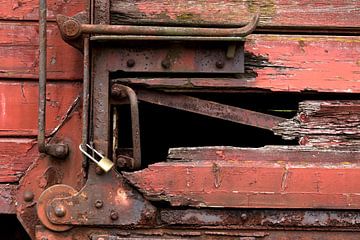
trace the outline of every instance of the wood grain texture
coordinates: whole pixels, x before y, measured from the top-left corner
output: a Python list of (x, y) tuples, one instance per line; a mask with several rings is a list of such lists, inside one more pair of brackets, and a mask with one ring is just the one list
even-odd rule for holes
[[(39, 59), (38, 40), (38, 26), (36, 23), (22, 22), (0, 22), (0, 59), (1, 63), (0, 68), (0, 78), (38, 78), (38, 63)], [(55, 23), (48, 24), (48, 58), (47, 63), (48, 79), (78, 80), (82, 78), (82, 57), (81, 53), (64, 42), (61, 38), (61, 36)]]
[[(224, 149), (214, 147), (202, 149), (202, 153), (196, 161), (163, 162), (154, 164), (143, 170), (131, 173), (124, 173), (125, 177), (149, 199), (155, 201), (167, 201), (173, 206), (245, 208), (317, 208), (340, 209), (357, 209), (360, 205), (360, 199), (358, 193), (360, 189), (356, 180), (360, 175), (359, 155), (354, 160), (352, 152), (343, 152), (338, 162), (325, 159), (317, 159), (312, 162), (305, 161), (282, 161), (275, 156), (270, 160), (263, 160), (260, 154), (257, 158), (246, 158), (240, 149), (232, 149), (237, 152), (234, 158), (228, 157)], [(210, 156), (209, 151), (222, 158), (219, 160), (206, 160), (201, 156)], [(277, 152), (275, 147), (268, 150)], [(295, 154), (299, 154), (295, 148)], [(347, 162), (343, 161), (345, 157)]]
[(111, 0), (112, 22), (116, 23), (123, 22), (159, 22), (166, 23), (217, 24), (230, 24), (234, 25), (247, 22), (250, 14), (259, 11), (261, 14), (260, 26), (310, 26), (333, 27), (360, 27), (360, 2), (351, 0), (324, 0), (316, 1), (300, 0), (296, 1), (276, 0), (228, 0), (224, 1), (212, 0), (202, 1), (204, 0), (168, 0), (164, 1), (160, 0)]
[(300, 144), (324, 148), (339, 148), (358, 149), (360, 145), (360, 101), (353, 100), (351, 101), (307, 101), (299, 103), (299, 111), (296, 117), (281, 123), (273, 130), (276, 134), (280, 135), (285, 139), (300, 139)]
[[(0, 12), (0, 20), (38, 20), (38, 12), (39, 0), (0, 0), (1, 11)], [(55, 20), (56, 14), (63, 14), (68, 16), (72, 16), (81, 11), (85, 10), (87, 1), (83, 0), (47, 0), (48, 10), (48, 20)]]
[[(38, 107), (38, 84), (35, 82), (20, 82), (0, 81), (0, 136), (31, 136), (33, 137), (37, 135)], [(62, 120), (62, 118), (74, 101), (76, 97), (81, 94), (81, 85), (78, 83), (63, 83), (49, 84), (47, 88), (47, 133), (50, 133)]]
[(6, 183), (15, 182), (19, 181), (21, 177), (38, 156), (39, 154), (37, 150), (36, 143), (33, 139), (21, 138), (23, 139), (15, 138), (0, 138), (0, 161), (1, 165), (0, 170), (0, 183)]
[(356, 37), (307, 36), (303, 35), (298, 36), (284, 35), (262, 35), (250, 35), (245, 45), (246, 54), (245, 59), (246, 73), (233, 78), (180, 78), (170, 79), (162, 78), (130, 79), (122, 80), (135, 84), (140, 84), (159, 88), (206, 89), (229, 88), (233, 90), (237, 88), (250, 88), (284, 92), (316, 91), (321, 92), (329, 92), (360, 93), (360, 39)]

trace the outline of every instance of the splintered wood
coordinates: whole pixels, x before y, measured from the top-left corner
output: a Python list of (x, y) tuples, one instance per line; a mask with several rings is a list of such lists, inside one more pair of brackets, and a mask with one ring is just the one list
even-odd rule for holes
[(307, 101), (299, 103), (299, 111), (296, 117), (294, 118), (279, 124), (274, 130), (276, 134), (280, 135), (285, 139), (299, 139), (301, 145), (307, 145), (317, 147), (345, 147), (357, 149), (360, 145), (360, 101), (353, 100), (349, 101)]
[(225, 147), (191, 148), (171, 149), (168, 162), (156, 163), (141, 171), (130, 173), (124, 173), (125, 177), (149, 199), (155, 201), (167, 201), (173, 206), (215, 207), (258, 208), (318, 208), (341, 209), (354, 209), (360, 207), (360, 187), (357, 180), (360, 176), (360, 152), (352, 151), (340, 151), (336, 152), (324, 150), (320, 151), (311, 148), (293, 147), (273, 147), (248, 149)]

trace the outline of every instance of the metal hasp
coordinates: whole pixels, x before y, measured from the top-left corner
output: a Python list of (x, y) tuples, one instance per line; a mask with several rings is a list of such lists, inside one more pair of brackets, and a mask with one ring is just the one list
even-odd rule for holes
[(39, 13), (39, 50), (40, 54), (39, 55), (39, 96), (38, 131), (38, 144), (39, 152), (47, 154), (57, 158), (64, 158), (68, 156), (69, 150), (68, 145), (59, 143), (57, 144), (50, 144), (46, 143), (45, 139), (46, 121), (46, 79), (47, 43), (47, 27), (46, 23), (47, 7), (46, 0), (40, 0)]
[(139, 115), (138, 102), (136, 94), (132, 89), (128, 87), (123, 85), (117, 84), (116, 89), (116, 93), (113, 93), (118, 97), (122, 97), (127, 96), (129, 100), (130, 104), (131, 117), (132, 133), (133, 155), (133, 162), (132, 160), (129, 167), (132, 169), (139, 169), (141, 166), (141, 153), (140, 132)]
[(252, 33), (258, 24), (260, 15), (258, 13), (253, 16), (251, 21), (246, 26), (238, 28), (212, 28), (190, 27), (179, 27), (157, 26), (145, 26), (123, 25), (110, 25), (82, 24), (75, 19), (61, 15), (57, 15), (57, 21), (62, 34), (65, 38), (72, 39), (78, 38), (83, 34), (92, 34), (115, 35), (139, 35), (162, 36), (184, 36), (207, 37), (244, 37)]

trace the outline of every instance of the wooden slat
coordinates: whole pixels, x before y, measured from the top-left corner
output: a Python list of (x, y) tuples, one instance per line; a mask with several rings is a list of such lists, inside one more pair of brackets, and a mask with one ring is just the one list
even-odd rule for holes
[(313, 1), (303, 0), (295, 1), (273, 0), (243, 0), (245, 1), (231, 0), (226, 1), (210, 0), (205, 1), (197, 0), (138, 0), (113, 0), (111, 5), (112, 19), (113, 23), (126, 22), (151, 22), (184, 23), (198, 24), (205, 23), (232, 24), (237, 24), (247, 22), (251, 13), (255, 12), (259, 9), (261, 13), (261, 19), (260, 26), (278, 26), (282, 27), (289, 26), (311, 26), (332, 27), (360, 27), (360, 1), (345, 0), (341, 1), (335, 0), (327, 0)]
[[(158, 201), (167, 201), (173, 206), (215, 207), (256, 208), (318, 208), (341, 209), (356, 209), (360, 207), (359, 186), (357, 180), (360, 176), (359, 151), (356, 158), (353, 152), (342, 152), (337, 161), (330, 161), (325, 158), (319, 158), (313, 161), (305, 158), (301, 161), (283, 160), (289, 156), (279, 157), (283, 148), (260, 149), (259, 155), (254, 158), (247, 158), (247, 154), (240, 149), (232, 149), (233, 156), (229, 157), (224, 149), (214, 147), (200, 150), (199, 158), (195, 161), (177, 162), (168, 162), (156, 163), (141, 171), (130, 173), (124, 173), (125, 177), (143, 193), (148, 199)], [(268, 151), (268, 155), (275, 153), (273, 159), (262, 160), (263, 151)], [(216, 160), (202, 159), (202, 158), (216, 155), (222, 159)], [(294, 148), (294, 155), (301, 154)], [(190, 153), (195, 149), (189, 148)]]
[[(5, 0), (0, 0), (1, 11), (0, 12), (0, 20), (38, 20), (38, 12), (39, 0), (11, 0), (13, 1)], [(71, 1), (63, 0), (47, 0), (48, 10), (48, 20), (54, 20), (57, 14), (63, 14), (68, 16), (72, 16), (81, 11), (85, 10), (87, 1), (83, 0), (69, 0)]]
[[(37, 136), (38, 107), (38, 84), (35, 82), (20, 82), (0, 81), (0, 136)], [(61, 119), (65, 114), (77, 96), (81, 94), (81, 85), (78, 83), (63, 83), (49, 84), (47, 88), (47, 131), (48, 133), (56, 126), (60, 123)]]
[[(38, 40), (38, 28), (37, 23), (21, 22), (0, 22), (0, 78), (38, 78), (38, 63), (39, 59)], [(81, 53), (64, 42), (61, 38), (61, 36), (55, 23), (51, 23), (48, 27), (48, 68), (47, 70), (49, 79), (64, 79), (73, 80), (82, 78), (82, 58)]]
[(281, 123), (273, 130), (276, 134), (280, 135), (285, 139), (301, 139), (300, 142), (303, 145), (307, 145), (326, 148), (330, 147), (335, 148), (339, 148), (358, 149), (360, 145), (360, 101), (356, 100), (350, 101), (307, 101), (299, 103), (299, 111), (296, 117)]
[(6, 183), (15, 182), (19, 181), (21, 176), (23, 175), (30, 165), (30, 164), (34, 162), (38, 155), (37, 147), (36, 147), (34, 139), (18, 138), (0, 138), (0, 161), (1, 165), (0, 170), (0, 183)]
[(163, 78), (143, 79), (139, 78), (135, 79), (125, 79), (130, 83), (146, 85), (154, 87), (163, 88), (171, 87), (187, 89), (212, 88), (250, 88), (267, 89), (273, 91), (287, 91), (291, 92), (308, 91), (331, 92), (356, 93), (360, 93), (360, 64), (359, 60), (360, 52), (360, 37), (303, 36), (277, 35), (250, 35), (245, 45), (246, 55), (245, 62), (247, 70), (246, 74), (237, 76), (239, 78), (219, 78), (215, 79), (203, 78), (181, 78), (169, 79)]

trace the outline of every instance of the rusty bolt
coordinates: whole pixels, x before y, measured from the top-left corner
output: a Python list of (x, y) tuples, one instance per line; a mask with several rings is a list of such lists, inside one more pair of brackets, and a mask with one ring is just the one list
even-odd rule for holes
[(68, 19), (70, 20), (65, 21), (62, 26), (62, 31), (67, 38), (75, 38), (79, 36), (81, 31), (80, 32), (81, 28), (80, 23), (73, 19)]
[(66, 214), (66, 210), (64, 206), (60, 204), (56, 206), (55, 205), (54, 211), (56, 216), (59, 217), (64, 217)]
[(242, 213), (241, 216), (240, 216), (243, 221), (246, 221), (248, 217), (246, 213)]
[(309, 121), (309, 116), (306, 114), (302, 112), (302, 113), (299, 114), (299, 118), (301, 122), (305, 123)]
[(98, 166), (96, 166), (95, 171), (95, 172), (97, 175), (101, 175), (105, 172)]
[(163, 61), (162, 59), (161, 66), (165, 69), (169, 69), (171, 65), (170, 60), (168, 59), (164, 59)]
[(99, 209), (103, 207), (103, 201), (101, 200), (96, 200), (95, 203), (95, 207)]
[(115, 221), (115, 220), (119, 219), (117, 218), (119, 217), (117, 212), (115, 211), (111, 211), (110, 216), (111, 220)]
[(224, 62), (222, 61), (217, 61), (216, 64), (215, 64), (218, 69), (222, 69), (224, 66)]
[(130, 68), (135, 66), (135, 60), (134, 59), (131, 59), (127, 60), (127, 67), (129, 67)]
[(301, 145), (307, 145), (309, 142), (309, 140), (307, 136), (304, 136), (300, 138), (299, 143)]
[(23, 196), (25, 201), (27, 202), (31, 202), (34, 198), (34, 194), (33, 192), (29, 190), (25, 190), (24, 194)]

